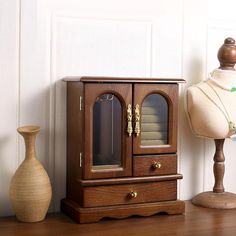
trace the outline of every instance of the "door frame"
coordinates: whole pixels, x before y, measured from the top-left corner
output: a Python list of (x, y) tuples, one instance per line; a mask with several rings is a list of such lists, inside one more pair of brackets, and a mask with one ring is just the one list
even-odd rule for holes
[[(83, 175), (84, 179), (109, 178), (115, 177), (132, 176), (132, 137), (128, 136), (126, 131), (127, 127), (127, 116), (126, 112), (128, 104), (132, 104), (132, 84), (104, 83), (85, 83), (84, 90), (84, 126), (86, 131), (84, 134), (84, 141), (85, 139), (84, 148), (84, 164)], [(107, 168), (102, 169), (93, 168), (93, 105), (95, 102), (97, 97), (101, 95), (107, 93), (112, 93), (120, 100), (122, 109), (122, 140), (121, 144), (122, 152), (121, 167)]]
[(175, 153), (177, 150), (177, 134), (178, 112), (178, 84), (134, 84), (133, 97), (134, 106), (139, 103), (140, 109), (140, 126), (142, 126), (141, 119), (142, 121), (142, 104), (144, 100), (148, 95), (156, 93), (162, 95), (166, 99), (168, 106), (168, 144), (166, 144), (155, 146), (141, 146), (141, 135), (137, 136), (133, 134), (133, 154), (142, 154)]

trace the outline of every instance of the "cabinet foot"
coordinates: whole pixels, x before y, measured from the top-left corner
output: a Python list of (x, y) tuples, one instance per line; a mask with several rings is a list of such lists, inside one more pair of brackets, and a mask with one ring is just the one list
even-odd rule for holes
[(179, 200), (173, 201), (158, 202), (152, 203), (139, 204), (121, 205), (109, 207), (110, 206), (104, 207), (82, 208), (75, 202), (64, 198), (61, 202), (61, 210), (77, 222), (80, 223), (87, 223), (96, 222), (105, 217), (114, 218), (119, 219), (126, 218), (133, 215), (144, 216), (150, 216), (162, 212), (169, 214), (180, 214), (184, 213), (185, 209), (185, 203)]

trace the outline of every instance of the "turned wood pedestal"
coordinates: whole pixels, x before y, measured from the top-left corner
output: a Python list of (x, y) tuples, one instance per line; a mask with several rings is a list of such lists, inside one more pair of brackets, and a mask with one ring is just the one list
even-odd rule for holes
[(236, 208), (236, 194), (224, 191), (223, 180), (225, 170), (225, 166), (224, 163), (225, 159), (223, 151), (223, 147), (225, 139), (215, 139), (215, 145), (216, 149), (214, 157), (214, 165), (213, 169), (215, 180), (215, 184), (212, 191), (207, 192), (203, 192), (197, 195), (192, 199), (192, 203), (199, 206), (210, 208), (225, 209), (229, 209)]

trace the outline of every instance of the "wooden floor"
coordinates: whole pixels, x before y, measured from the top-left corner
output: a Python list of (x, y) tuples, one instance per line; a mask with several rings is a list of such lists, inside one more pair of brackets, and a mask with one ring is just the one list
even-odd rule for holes
[(193, 206), (190, 202), (186, 202), (186, 213), (183, 215), (174, 215), (170, 216), (164, 215), (157, 215), (150, 217), (131, 217), (127, 219), (119, 220), (105, 219), (97, 223), (89, 224), (77, 224), (72, 221), (66, 216), (62, 214), (49, 214), (44, 222), (34, 223), (18, 223), (14, 217), (0, 218), (0, 236), (45, 236), (60, 236), (64, 235), (73, 236), (77, 235), (80, 236), (86, 235), (87, 236), (97, 236), (95, 235), (104, 236), (116, 236), (120, 235), (125, 236), (129, 235), (138, 236), (147, 236), (151, 235), (155, 236), (168, 235), (174, 235), (209, 236), (236, 236), (236, 210), (223, 210), (209, 209)]

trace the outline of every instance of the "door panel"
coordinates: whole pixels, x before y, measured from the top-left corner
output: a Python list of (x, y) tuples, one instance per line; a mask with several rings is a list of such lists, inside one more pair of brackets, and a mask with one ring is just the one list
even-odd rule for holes
[(93, 168), (96, 169), (107, 166), (121, 166), (122, 148), (121, 143), (122, 137), (121, 138), (122, 131), (121, 133), (122, 126), (121, 122), (122, 112), (122, 107), (120, 102), (116, 95), (110, 93), (106, 93), (99, 96), (94, 104), (93, 109)]
[(132, 139), (127, 132), (127, 108), (129, 103), (132, 107), (132, 84), (97, 84), (89, 83), (85, 85), (85, 131), (86, 129), (85, 138), (85, 148), (84, 177), (85, 179), (96, 178), (102, 178), (124, 176), (131, 176)]
[(177, 119), (178, 113), (177, 109), (178, 101), (178, 84), (146, 84), (148, 85), (134, 84), (134, 105), (135, 125), (135, 134), (133, 137), (133, 144), (134, 154), (148, 154), (169, 153), (176, 152), (177, 144), (176, 140), (177, 138)]

